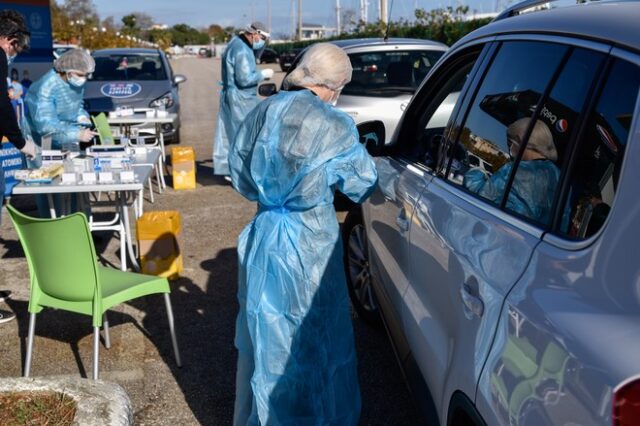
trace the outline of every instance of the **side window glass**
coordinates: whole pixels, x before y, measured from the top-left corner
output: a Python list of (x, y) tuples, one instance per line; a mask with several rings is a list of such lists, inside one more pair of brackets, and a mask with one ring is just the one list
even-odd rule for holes
[[(447, 179), (453, 184), (461, 187), (496, 205), (500, 206), (512, 170), (513, 160), (525, 144), (526, 140), (515, 140), (514, 135), (522, 139), (526, 132), (530, 119), (569, 47), (563, 45), (540, 42), (507, 42), (501, 46), (489, 68), (470, 107), (468, 115), (458, 137), (458, 142), (451, 147), (451, 159), (447, 171)], [(533, 128), (548, 127), (542, 123)]]
[(617, 188), (635, 106), (640, 87), (640, 67), (622, 60), (616, 60), (609, 72), (606, 82), (595, 107), (588, 117), (585, 129), (578, 143), (573, 165), (569, 177), (569, 190), (560, 221), (559, 233), (574, 239), (584, 239), (596, 233), (603, 225), (611, 209)]
[[(559, 188), (560, 176), (560, 169), (564, 163), (568, 146), (573, 134), (577, 131), (576, 125), (580, 113), (583, 109), (595, 77), (606, 55), (601, 53), (580, 49), (574, 49), (568, 59), (543, 105), (527, 143), (522, 147), (521, 160), (517, 167), (506, 201), (506, 209), (512, 213), (518, 214), (543, 226), (550, 224), (556, 192)], [(530, 120), (526, 119), (518, 124), (511, 124), (507, 130), (507, 141), (511, 146), (512, 153), (516, 153)]]
[(418, 162), (431, 169), (435, 169), (441, 156), (445, 130), (463, 87), (468, 78), (482, 50), (478, 47), (477, 50), (466, 55), (451, 65), (449, 72), (443, 70), (443, 76), (432, 86), (439, 87), (437, 91), (421, 95), (426, 98), (425, 104), (418, 113), (417, 126), (412, 139), (414, 142), (403, 153), (412, 161)]

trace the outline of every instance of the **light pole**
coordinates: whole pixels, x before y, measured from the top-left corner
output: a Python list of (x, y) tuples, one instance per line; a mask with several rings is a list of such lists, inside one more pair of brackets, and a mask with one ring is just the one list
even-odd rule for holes
[(302, 0), (298, 0), (298, 39), (299, 41), (302, 40)]

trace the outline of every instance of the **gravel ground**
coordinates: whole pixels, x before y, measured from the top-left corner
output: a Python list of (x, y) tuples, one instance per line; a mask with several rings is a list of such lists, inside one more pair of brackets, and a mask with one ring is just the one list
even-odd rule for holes
[[(221, 61), (214, 59), (180, 58), (173, 62), (174, 71), (187, 76), (188, 81), (181, 86), (182, 118), (181, 145), (194, 147), (196, 152), (198, 188), (192, 191), (167, 191), (145, 206), (146, 210), (180, 210), (183, 222), (182, 247), (185, 263), (184, 276), (172, 284), (172, 297), (184, 367), (177, 368), (172, 354), (163, 301), (160, 296), (151, 296), (118, 306), (110, 314), (112, 349), (101, 348), (100, 370), (102, 379), (120, 383), (130, 395), (134, 406), (136, 423), (140, 425), (223, 425), (232, 424), (236, 352), (233, 345), (234, 325), (238, 307), (236, 301), (236, 239), (242, 228), (252, 217), (255, 207), (240, 196), (223, 180), (212, 175), (212, 141), (218, 107), (218, 84)], [(354, 317), (363, 403), (361, 421), (362, 425), (410, 425), (422, 423), (404, 383), (384, 330), (370, 328)], [(36, 376), (62, 375), (85, 376), (91, 371), (91, 327), (89, 318), (60, 311), (46, 310), (38, 315), (32, 372)], [(0, 230), (0, 289), (9, 289), (14, 293), (12, 299), (0, 305), (0, 309), (11, 309), (19, 315), (17, 320), (0, 326), (0, 377), (20, 376), (28, 324), (27, 308), (29, 277), (23, 253), (5, 210)], [(103, 234), (97, 248), (102, 258), (117, 265), (118, 239), (111, 234)], [(34, 201), (29, 198), (14, 198), (11, 202), (24, 211), (34, 211)], [(278, 67), (271, 65), (277, 72), (274, 81), (279, 82), (283, 76)]]

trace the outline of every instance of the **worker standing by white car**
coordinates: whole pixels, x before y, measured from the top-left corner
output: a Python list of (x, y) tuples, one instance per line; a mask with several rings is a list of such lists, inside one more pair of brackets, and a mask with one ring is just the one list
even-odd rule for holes
[(214, 175), (223, 175), (228, 180), (229, 173), (228, 156), (230, 143), (241, 123), (250, 111), (258, 104), (257, 89), (258, 83), (273, 76), (273, 70), (265, 69), (261, 71), (257, 69), (254, 51), (262, 50), (270, 36), (263, 23), (254, 22), (242, 33), (231, 40), (222, 58), (222, 89), (213, 150)]

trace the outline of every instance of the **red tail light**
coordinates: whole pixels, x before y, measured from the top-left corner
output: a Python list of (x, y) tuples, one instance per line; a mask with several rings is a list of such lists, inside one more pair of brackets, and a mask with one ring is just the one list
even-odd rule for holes
[(613, 408), (613, 426), (629, 426), (638, 425), (640, 422), (640, 380), (636, 380), (626, 384), (617, 390), (614, 395)]

